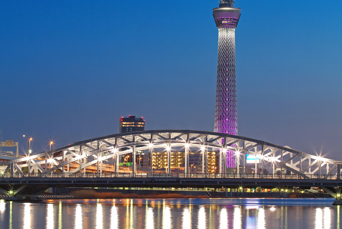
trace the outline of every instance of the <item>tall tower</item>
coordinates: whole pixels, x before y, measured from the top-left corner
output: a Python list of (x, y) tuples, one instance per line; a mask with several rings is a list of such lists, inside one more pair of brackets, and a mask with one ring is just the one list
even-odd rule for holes
[(235, 52), (235, 31), (241, 14), (239, 9), (234, 7), (234, 0), (220, 0), (220, 4), (218, 8), (213, 9), (213, 15), (219, 32), (218, 41), (218, 53), (217, 76), (216, 101), (215, 118), (215, 132), (226, 133), (234, 135), (238, 135), (237, 124), (237, 108), (236, 85), (236, 75)]
[[(235, 30), (238, 24), (241, 14), (241, 9), (234, 7), (234, 0), (221, 0), (218, 8), (213, 9), (213, 15), (219, 32), (218, 39), (218, 52), (217, 75), (216, 101), (215, 116), (215, 124), (214, 126), (215, 132), (224, 133), (234, 135), (238, 135), (237, 122), (237, 107), (236, 84), (236, 72), (235, 49)], [(235, 162), (233, 152), (227, 152), (228, 165), (229, 169), (235, 167)]]

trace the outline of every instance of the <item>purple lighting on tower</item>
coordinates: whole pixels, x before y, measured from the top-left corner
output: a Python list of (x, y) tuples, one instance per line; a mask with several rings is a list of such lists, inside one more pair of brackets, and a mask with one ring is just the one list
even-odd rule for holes
[[(215, 116), (215, 132), (224, 133), (234, 135), (238, 135), (237, 122), (237, 107), (236, 84), (236, 75), (235, 52), (235, 30), (239, 21), (242, 9), (234, 8), (234, 0), (220, 0), (220, 4), (218, 8), (213, 9), (213, 15), (219, 32), (218, 43), (218, 53), (217, 76), (216, 101)], [(230, 168), (236, 168), (234, 152), (228, 150), (227, 155), (227, 166)]]

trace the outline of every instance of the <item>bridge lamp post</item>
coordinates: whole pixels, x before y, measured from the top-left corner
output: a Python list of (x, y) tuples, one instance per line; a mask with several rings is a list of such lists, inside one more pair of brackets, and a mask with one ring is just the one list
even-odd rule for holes
[(51, 141), (49, 142), (50, 150), (51, 151), (53, 144), (54, 146), (54, 141)]
[(29, 139), (29, 156), (32, 152), (31, 147), (31, 141), (33, 141), (33, 139), (31, 136)]

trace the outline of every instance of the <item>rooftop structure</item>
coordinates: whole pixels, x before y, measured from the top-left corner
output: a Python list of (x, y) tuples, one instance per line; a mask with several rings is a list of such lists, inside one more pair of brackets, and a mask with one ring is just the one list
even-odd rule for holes
[(143, 117), (139, 118), (136, 118), (136, 116), (133, 116), (129, 115), (129, 117), (121, 117), (120, 120), (120, 127), (119, 132), (122, 133), (137, 131), (144, 131), (145, 129), (145, 119), (144, 121)]

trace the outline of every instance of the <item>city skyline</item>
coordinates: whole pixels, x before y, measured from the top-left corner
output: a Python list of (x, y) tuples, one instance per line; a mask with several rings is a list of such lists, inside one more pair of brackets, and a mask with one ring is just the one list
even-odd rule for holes
[[(77, 9), (81, 2), (75, 2), (67, 9), (63, 3), (53, 11), (53, 5), (41, 3), (23, 3), (19, 6), (4, 2), (2, 9), (6, 9), (2, 16), (8, 22), (4, 27), (3, 45), (1, 55), (1, 101), (6, 110), (1, 113), (0, 127), (4, 138), (23, 142), (22, 135), (33, 136), (35, 140), (33, 146), (37, 152), (41, 152), (45, 141), (48, 148), (49, 139), (55, 139), (57, 147), (77, 141), (113, 133), (112, 129), (118, 129), (117, 118), (130, 114), (144, 116), (148, 122), (147, 129), (182, 129), (211, 130), (214, 113), (217, 38), (210, 10), (217, 6), (217, 1), (197, 4), (191, 13), (180, 10), (179, 5), (193, 3), (158, 3), (150, 9), (137, 2), (123, 3), (120, 9), (113, 16), (103, 9), (119, 7), (116, 3), (105, 2), (91, 10), (92, 4), (88, 3)], [(310, 6), (297, 2), (289, 18), (291, 25), (278, 30), (278, 26), (285, 25), (285, 14), (259, 15), (254, 11), (270, 12), (254, 3), (237, 2), (236, 7), (244, 9), (240, 23), (237, 47), (237, 56), (239, 116), (239, 134), (291, 147), (303, 151), (314, 148), (319, 152), (321, 144), (330, 158), (342, 159), (339, 153), (341, 120), (339, 116), (341, 109), (341, 93), (338, 86), (341, 82), (339, 76), (342, 71), (337, 62), (341, 48), (338, 41), (341, 32), (337, 25), (341, 20), (336, 10), (341, 3), (333, 1), (320, 6), (314, 0)], [(128, 29), (123, 25), (134, 22), (119, 12), (137, 3), (142, 9), (134, 9), (139, 16), (146, 10), (150, 16)], [(318, 7), (324, 16), (324, 35), (308, 25)], [(162, 15), (153, 15), (154, 10), (168, 6), (174, 20), (154, 21)], [(293, 2), (275, 3), (264, 1), (268, 6), (288, 10)], [(192, 29), (180, 22), (193, 17), (199, 18), (201, 26), (191, 20)], [(36, 16), (31, 16), (23, 11), (27, 8), (42, 11)], [(263, 28), (252, 19), (258, 15), (262, 18)], [(123, 77), (131, 77), (130, 86), (125, 85)], [(172, 29), (157, 27), (167, 22)], [(160, 117), (167, 116), (171, 120), (166, 123)], [(300, 18), (297, 25), (293, 24), (295, 16)], [(142, 36), (142, 40), (135, 37), (136, 31)], [(83, 10), (93, 13), (85, 17)], [(65, 25), (65, 32), (56, 32)], [(114, 39), (118, 44), (111, 44), (109, 39)], [(137, 102), (130, 102), (136, 97), (140, 97)], [(304, 10), (305, 17), (298, 14)], [(129, 21), (124, 23), (119, 16)], [(155, 37), (149, 38), (153, 33)]]

